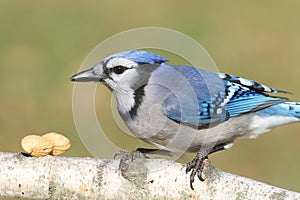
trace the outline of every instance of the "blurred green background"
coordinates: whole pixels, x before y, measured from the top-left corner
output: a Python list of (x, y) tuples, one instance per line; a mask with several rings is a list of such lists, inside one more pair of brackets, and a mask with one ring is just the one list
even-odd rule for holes
[[(220, 71), (246, 77), (276, 88), (294, 92), (290, 99), (300, 101), (300, 58), (300, 1), (220, 1), (143, 1), (139, 0), (125, 1), (56, 1), (31, 1), (1, 0), (0, 5), (0, 95), (0, 151), (20, 152), (20, 139), (30, 133), (41, 134), (51, 131), (61, 132), (72, 140), (72, 147), (64, 156), (91, 156), (78, 137), (72, 117), (72, 93), (73, 83), (69, 81), (69, 77), (77, 72), (83, 60), (96, 45), (114, 34), (133, 28), (150, 26), (174, 29), (190, 36), (204, 46), (217, 64)], [(239, 140), (230, 151), (217, 153), (209, 157), (214, 165), (226, 171), (259, 180), (280, 187), (300, 192), (300, 159), (299, 155), (300, 143), (300, 123), (278, 128), (254, 140)], [(97, 110), (100, 122), (111, 135), (109, 137), (116, 141), (121, 147), (131, 150), (144, 144), (122, 133), (114, 124), (110, 109), (111, 93), (100, 85), (97, 91)]]

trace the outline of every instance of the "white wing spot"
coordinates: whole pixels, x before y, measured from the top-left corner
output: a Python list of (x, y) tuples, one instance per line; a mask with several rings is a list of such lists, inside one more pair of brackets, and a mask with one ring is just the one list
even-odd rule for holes
[(223, 79), (227, 77), (226, 76), (224, 73), (218, 73), (219, 78)]
[(243, 78), (238, 78), (238, 79), (242, 85), (248, 86), (252, 86), (253, 84), (253, 82), (247, 79)]
[(224, 146), (225, 151), (226, 150), (232, 147), (233, 145), (233, 143), (231, 143)]
[(235, 93), (236, 92), (234, 88), (232, 87), (227, 88), (229, 89), (228, 95), (226, 97), (220, 105), (219, 107), (222, 107), (228, 103)]
[(222, 108), (218, 108), (217, 110), (217, 114), (221, 114), (222, 112)]
[(261, 84), (261, 85), (264, 89), (264, 91), (268, 92), (272, 92), (272, 89), (265, 85)]

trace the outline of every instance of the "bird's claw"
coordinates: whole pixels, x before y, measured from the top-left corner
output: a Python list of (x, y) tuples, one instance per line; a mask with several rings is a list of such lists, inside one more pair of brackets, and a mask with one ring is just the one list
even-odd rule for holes
[(143, 153), (137, 150), (130, 152), (128, 152), (120, 150), (121, 151), (117, 152), (114, 156), (114, 160), (115, 159), (118, 157), (120, 157), (119, 170), (123, 171), (124, 169), (125, 171), (128, 165), (126, 162), (130, 161), (132, 162), (136, 159), (145, 158), (143, 159), (147, 159), (150, 158)]
[(206, 156), (203, 157), (198, 154), (197, 155), (192, 161), (187, 164), (186, 169), (186, 173), (189, 173), (191, 170), (190, 179), (190, 186), (193, 191), (194, 189), (193, 184), (195, 176), (196, 176), (196, 174), (200, 181), (204, 181), (204, 179), (202, 175), (203, 170), (205, 162), (204, 161), (209, 158)]

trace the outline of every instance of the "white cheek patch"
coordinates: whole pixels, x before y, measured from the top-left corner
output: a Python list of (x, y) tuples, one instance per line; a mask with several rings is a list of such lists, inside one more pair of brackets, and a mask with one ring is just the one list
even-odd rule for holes
[[(113, 58), (109, 60), (106, 64), (106, 68), (109, 69), (111, 69), (117, 66), (123, 66), (129, 69), (126, 70), (120, 74), (110, 73), (109, 75), (112, 80), (106, 81), (110, 83), (107, 84), (113, 88), (111, 89), (117, 89), (118, 91), (118, 87), (122, 89), (124, 87), (128, 86), (129, 89), (129, 87), (131, 83), (129, 83), (135, 79), (130, 80), (130, 77), (134, 76), (134, 72), (132, 69), (132, 68), (136, 68), (138, 65), (138, 63), (132, 61), (121, 57), (117, 57), (119, 58)], [(129, 72), (130, 70), (130, 74)]]

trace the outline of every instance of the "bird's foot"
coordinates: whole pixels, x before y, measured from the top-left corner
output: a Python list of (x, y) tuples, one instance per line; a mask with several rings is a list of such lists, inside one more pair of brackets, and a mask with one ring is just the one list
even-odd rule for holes
[(114, 155), (114, 159), (117, 159), (115, 158), (120, 157), (120, 161), (119, 168), (122, 169), (122, 166), (128, 161), (134, 161), (135, 159), (144, 158), (148, 159), (151, 158), (146, 155), (149, 154), (153, 154), (166, 156), (171, 157), (172, 155), (172, 153), (171, 152), (167, 150), (157, 149), (137, 148), (137, 149), (131, 152), (121, 151), (123, 150), (121, 150)]
[(138, 150), (133, 150), (135, 151), (129, 152), (123, 151), (121, 150), (114, 155), (114, 159), (118, 158), (116, 157), (121, 157), (120, 160), (119, 166), (119, 170), (123, 171), (127, 170), (128, 166), (127, 161), (132, 162), (136, 159), (148, 159), (149, 157), (144, 153)]
[(197, 155), (192, 161), (187, 164), (186, 169), (186, 173), (189, 173), (191, 170), (190, 179), (190, 186), (193, 191), (194, 189), (193, 184), (196, 174), (200, 181), (204, 181), (204, 179), (202, 175), (203, 170), (205, 163), (204, 161), (207, 159), (208, 159), (208, 157), (207, 155), (203, 156), (203, 154), (199, 153), (197, 153)]
[(131, 152), (119, 151), (119, 152), (115, 154), (114, 158), (120, 157), (119, 166), (119, 171), (122, 177), (132, 182), (138, 186), (138, 187), (142, 186), (140, 184), (145, 182), (147, 177), (147, 171), (148, 169), (146, 163), (147, 165), (147, 159), (150, 157), (147, 157), (144, 153), (137, 150)]

